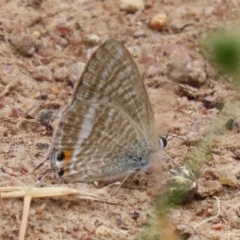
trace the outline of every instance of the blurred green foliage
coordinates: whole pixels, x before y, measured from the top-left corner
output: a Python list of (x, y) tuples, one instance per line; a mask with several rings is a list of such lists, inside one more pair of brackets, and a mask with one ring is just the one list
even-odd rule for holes
[[(174, 208), (175, 207), (182, 204), (188, 200), (188, 196), (192, 197), (193, 192), (191, 188), (194, 178), (189, 178), (189, 181), (186, 180), (182, 181), (175, 181), (179, 178), (177, 178), (168, 185), (161, 195), (156, 198), (154, 206), (154, 210), (148, 219), (148, 223), (143, 228), (141, 232), (136, 236), (135, 240), (146, 240), (144, 239), (153, 240), (181, 240), (185, 237), (178, 234), (171, 235), (172, 227), (169, 216)], [(238, 35), (236, 31), (219, 30), (212, 33), (208, 34), (205, 42), (204, 43), (205, 50), (207, 50), (209, 59), (217, 66), (219, 73), (229, 74), (232, 77), (234, 86), (238, 86), (239, 84), (234, 84), (239, 80), (240, 72), (240, 35)], [(185, 159), (184, 164), (194, 173), (193, 176), (198, 177), (201, 168), (203, 164), (212, 159), (214, 151), (208, 151), (219, 137), (224, 134), (224, 127), (229, 130), (231, 130), (234, 116), (233, 118), (232, 114), (240, 112), (235, 110), (235, 103), (234, 101), (225, 105), (221, 106), (221, 110), (217, 118), (207, 128), (207, 133), (202, 140), (200, 139), (196, 144), (196, 148), (193, 148)], [(180, 180), (183, 180), (183, 174), (180, 174)], [(219, 129), (223, 130), (218, 133)], [(236, 87), (235, 90), (239, 90)]]
[(206, 44), (207, 48), (207, 49), (210, 53), (210, 54), (213, 59), (218, 65), (219, 69), (224, 72), (230, 74), (234, 74), (239, 72), (239, 67), (240, 45), (240, 39), (238, 35), (229, 31), (219, 31), (208, 35)]

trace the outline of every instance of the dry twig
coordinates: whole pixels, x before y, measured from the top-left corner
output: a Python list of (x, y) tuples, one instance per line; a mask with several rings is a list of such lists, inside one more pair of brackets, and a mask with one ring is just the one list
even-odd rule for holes
[(8, 94), (10, 90), (15, 87), (18, 83), (17, 79), (16, 81), (14, 81), (5, 86), (4, 90), (3, 91), (0, 95), (0, 99), (1, 98), (7, 94), (7, 92)]

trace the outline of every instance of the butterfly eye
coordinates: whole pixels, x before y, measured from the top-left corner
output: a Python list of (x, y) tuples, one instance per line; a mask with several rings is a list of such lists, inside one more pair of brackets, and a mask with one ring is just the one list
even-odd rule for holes
[(63, 161), (63, 160), (65, 156), (64, 152), (59, 152), (57, 155), (57, 161)]
[(58, 172), (59, 177), (60, 176), (63, 176), (64, 174), (64, 170), (62, 169), (61, 168)]

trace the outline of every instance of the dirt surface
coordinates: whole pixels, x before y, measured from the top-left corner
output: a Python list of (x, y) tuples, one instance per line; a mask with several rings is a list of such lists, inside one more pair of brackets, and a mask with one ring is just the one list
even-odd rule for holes
[[(144, 76), (146, 86), (155, 113), (158, 130), (162, 134), (170, 133), (179, 136), (170, 141), (163, 155), (164, 171), (155, 166), (129, 179), (116, 194), (106, 200), (115, 204), (66, 198), (34, 199), (31, 206), (26, 239), (127, 239), (140, 238), (139, 233), (154, 213), (158, 214), (155, 208), (156, 197), (164, 184), (178, 168), (169, 158), (173, 159), (180, 165), (189, 164), (198, 174), (198, 188), (194, 198), (189, 203), (169, 209), (169, 232), (179, 229), (179, 235), (183, 235), (184, 229), (188, 228), (191, 233), (185, 235), (192, 239), (238, 239), (240, 224), (239, 179), (240, 175), (239, 130), (237, 96), (229, 77), (220, 75), (209, 62), (202, 45), (208, 33), (218, 29), (239, 27), (239, 15), (240, 1), (203, 0), (187, 1), (146, 1), (143, 8), (130, 14), (120, 7), (119, 1), (57, 0), (50, 1), (26, 0), (20, 1), (14, 0), (6, 1), (0, 0), (0, 19), (0, 186), (64, 186), (55, 179), (52, 172), (45, 174), (40, 183), (36, 183), (37, 179), (51, 164), (47, 163), (32, 174), (33, 169), (45, 159), (52, 140), (52, 132), (39, 123), (39, 111), (43, 109), (54, 109), (57, 113), (70, 99), (73, 85), (78, 78), (84, 65), (96, 46), (112, 37), (122, 41), (129, 50)], [(2, 199), (0, 214), (0, 239), (17, 239), (21, 221), (23, 205), (22, 199)], [(64, 184), (81, 190), (84, 186), (94, 192), (95, 186), (88, 184)], [(217, 201), (211, 195), (218, 195), (220, 214), (212, 220), (199, 224), (206, 219), (215, 216), (218, 210)], [(233, 131), (227, 130), (224, 124), (230, 119), (235, 119)], [(141, 239), (160, 239), (147, 234)], [(195, 146), (199, 138), (204, 149)], [(167, 235), (166, 239), (177, 239), (176, 235)], [(218, 153), (209, 154), (208, 147)], [(162, 229), (160, 223), (156, 230), (161, 233)], [(192, 165), (192, 159), (197, 163)], [(109, 189), (114, 192), (115, 187)], [(152, 18), (153, 23), (148, 25)]]

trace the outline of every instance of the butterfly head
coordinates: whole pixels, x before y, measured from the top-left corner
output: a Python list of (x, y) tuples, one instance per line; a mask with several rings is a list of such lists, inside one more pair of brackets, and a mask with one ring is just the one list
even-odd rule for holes
[(159, 138), (159, 142), (161, 149), (165, 148), (167, 145), (167, 137), (160, 136)]

